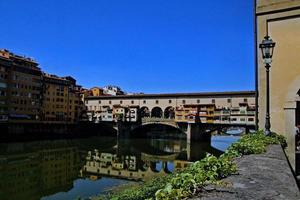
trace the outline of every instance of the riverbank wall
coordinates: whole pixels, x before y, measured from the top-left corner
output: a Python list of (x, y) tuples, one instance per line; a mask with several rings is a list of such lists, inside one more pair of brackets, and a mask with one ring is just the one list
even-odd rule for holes
[(223, 180), (226, 184), (222, 186), (209, 185), (204, 188), (204, 192), (200, 192), (199, 197), (190, 198), (193, 200), (215, 200), (228, 199), (235, 200), (242, 199), (246, 200), (263, 199), (277, 199), (300, 200), (300, 195), (299, 188), (296, 181), (284, 152), (280, 145), (270, 145), (268, 148), (266, 153), (262, 154), (255, 154), (244, 156), (235, 160), (239, 172), (235, 175), (232, 175)]
[(19, 141), (26, 141), (48, 139), (71, 138), (87, 137), (94, 136), (110, 136), (117, 135), (116, 130), (106, 124), (98, 123), (99, 124), (87, 122), (73, 123), (41, 123), (38, 122), (34, 123), (0, 123), (0, 142)]

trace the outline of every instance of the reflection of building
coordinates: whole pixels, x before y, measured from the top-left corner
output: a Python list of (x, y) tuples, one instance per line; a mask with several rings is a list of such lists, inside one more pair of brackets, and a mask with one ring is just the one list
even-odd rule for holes
[(17, 200), (22, 199), (31, 200), (35, 200), (40, 198), (40, 187), (41, 179), (40, 167), (39, 163), (40, 161), (38, 153), (26, 153), (21, 155), (1, 156), (0, 159), (0, 200)]
[(43, 74), (43, 84), (44, 89), (43, 94), (43, 103), (42, 107), (43, 115), (43, 121), (53, 121), (70, 122), (74, 122), (78, 121), (81, 113), (83, 109), (83, 103), (81, 100), (79, 87), (78, 89), (76, 85), (76, 80), (71, 77), (59, 77), (55, 75)]
[(81, 164), (78, 149), (71, 147), (53, 147), (50, 149), (46, 149), (43, 147), (39, 147), (39, 149), (28, 152), (29, 153), (17, 153), (0, 156), (0, 200), (17, 200), (21, 199), (32, 200), (40, 199), (42, 196), (49, 195), (62, 191), (67, 191), (73, 187), (73, 181), (78, 177)]
[(58, 191), (67, 191), (73, 187), (73, 181), (78, 175), (80, 167), (80, 159), (77, 148), (67, 147), (69, 148), (64, 148), (46, 149), (39, 152), (41, 160), (39, 161), (41, 177), (42, 179), (41, 186), (43, 191), (43, 195), (49, 195), (54, 193)]
[[(86, 159), (86, 163), (82, 170), (82, 176), (87, 176), (93, 179), (103, 176), (109, 176), (121, 178), (125, 179), (138, 180), (143, 180), (151, 178), (157, 176), (165, 175), (171, 171), (168, 171), (166, 163), (168, 161), (162, 162), (166, 165), (159, 171), (157, 171), (155, 166), (159, 161), (157, 156), (153, 156), (153, 160), (146, 158), (150, 156), (146, 154), (142, 154), (142, 158), (137, 158), (136, 156), (130, 155), (117, 156), (116, 154), (108, 153), (99, 153), (97, 149), (93, 152), (88, 152), (88, 155)], [(166, 156), (171, 162), (175, 157), (169, 158)]]
[(8, 119), (11, 121), (34, 121), (39, 120), (40, 109), (41, 103), (41, 70), (37, 67), (38, 63), (31, 59), (23, 56), (16, 55), (6, 50), (0, 50), (0, 121), (7, 121)]
[[(288, 141), (288, 155), (293, 168), (295, 164), (294, 160), (295, 156), (294, 152), (295, 146), (294, 128), (296, 124), (300, 124), (300, 99), (299, 95), (300, 83), (300, 62), (299, 58), (300, 46), (300, 0), (257, 0), (256, 12), (257, 26), (257, 44), (259, 44), (267, 34), (276, 42), (273, 58), (270, 71), (270, 106), (271, 130), (286, 136)], [(257, 69), (258, 97), (258, 121), (260, 129), (264, 129), (266, 108), (266, 89), (266, 71), (259, 48), (257, 47), (257, 59), (258, 65)]]

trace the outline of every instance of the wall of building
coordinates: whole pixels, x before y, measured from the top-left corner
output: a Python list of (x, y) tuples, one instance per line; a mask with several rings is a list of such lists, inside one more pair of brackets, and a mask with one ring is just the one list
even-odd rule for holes
[[(294, 135), (296, 122), (295, 113), (297, 93), (300, 88), (300, 62), (299, 58), (300, 46), (300, 0), (258, 0), (256, 13), (257, 19), (257, 46), (262, 41), (264, 36), (268, 33), (271, 38), (276, 42), (273, 58), (270, 71), (270, 102), (271, 130), (286, 136), (290, 142), (288, 151), (293, 152), (294, 144)], [(263, 129), (265, 124), (266, 98), (266, 73), (261, 54), (259, 49), (257, 49), (258, 55), (258, 99), (258, 112), (259, 128)], [(286, 124), (286, 118), (289, 118), (289, 125)], [(290, 153), (290, 157), (293, 161), (293, 153)], [(294, 109), (293, 112), (287, 111), (287, 109)], [(294, 116), (286, 116), (290, 114)]]
[(48, 122), (77, 122), (84, 107), (83, 103), (81, 99), (80, 92), (76, 88), (76, 84), (68, 80), (64, 77), (59, 77), (54, 75), (44, 74), (43, 77), (43, 95), (42, 116), (42, 120)]
[(30, 58), (19, 56), (12, 53), (6, 50), (0, 50), (0, 121), (6, 121), (9, 119), (12, 121), (34, 121), (39, 120), (39, 116), (41, 104), (41, 71), (36, 62)]

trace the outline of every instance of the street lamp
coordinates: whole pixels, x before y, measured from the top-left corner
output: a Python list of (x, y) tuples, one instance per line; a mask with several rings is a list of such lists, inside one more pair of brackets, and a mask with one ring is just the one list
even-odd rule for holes
[(275, 45), (275, 43), (268, 35), (264, 37), (264, 38), (259, 46), (259, 47), (261, 50), (263, 59), (265, 64), (266, 72), (266, 112), (265, 129), (265, 133), (266, 135), (270, 135), (271, 131), (270, 130), (271, 125), (270, 122), (270, 103), (269, 98), (270, 100), (269, 83), (269, 70), (271, 66), (272, 58)]

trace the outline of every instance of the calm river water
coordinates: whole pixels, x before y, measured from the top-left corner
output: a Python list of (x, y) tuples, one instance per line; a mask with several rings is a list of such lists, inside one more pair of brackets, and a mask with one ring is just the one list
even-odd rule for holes
[(231, 136), (213, 136), (210, 144), (193, 142), (188, 145), (184, 139), (118, 139), (115, 137), (96, 137), (84, 139), (40, 141), (21, 143), (0, 144), (0, 200), (18, 200), (22, 199), (31, 200), (72, 200), (80, 197), (83, 199), (102, 194), (115, 187), (134, 181), (139, 181), (148, 179), (154, 176), (158, 176), (170, 173), (185, 167), (191, 163), (204, 157), (207, 152), (216, 155), (220, 155), (231, 143), (236, 141), (239, 137)]

